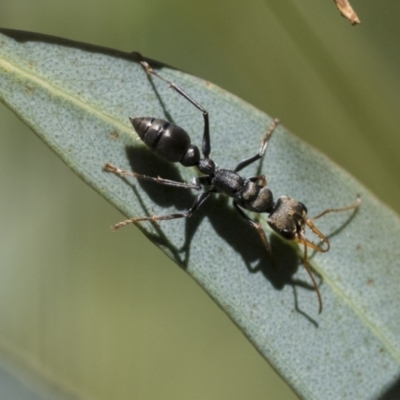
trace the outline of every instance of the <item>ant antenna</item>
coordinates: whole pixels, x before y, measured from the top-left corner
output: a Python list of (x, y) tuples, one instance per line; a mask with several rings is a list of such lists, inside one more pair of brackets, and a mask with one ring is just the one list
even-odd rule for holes
[(318, 219), (327, 214), (333, 212), (340, 212), (358, 208), (361, 203), (360, 195), (358, 195), (357, 200), (351, 205), (346, 207), (334, 209), (329, 209), (325, 210), (319, 214), (315, 217), (307, 219), (305, 222), (315, 235), (316, 234), (326, 246), (325, 248), (315, 244), (306, 238), (303, 233), (300, 233), (299, 237), (294, 240), (297, 242), (303, 244), (304, 248), (303, 259), (303, 264), (306, 270), (312, 281), (314, 287), (317, 294), (319, 305), (319, 313), (321, 313), (323, 308), (322, 297), (320, 293), (319, 288), (313, 275), (310, 269), (308, 262), (307, 248), (309, 247), (314, 250), (318, 252), (327, 252), (330, 248), (330, 243), (328, 238), (316, 227), (312, 221)]

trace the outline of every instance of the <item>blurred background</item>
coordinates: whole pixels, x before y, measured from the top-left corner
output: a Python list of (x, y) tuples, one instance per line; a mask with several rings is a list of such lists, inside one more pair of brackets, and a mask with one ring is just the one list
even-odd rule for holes
[[(133, 226), (112, 235), (109, 226), (121, 220), (122, 216), (71, 172), (11, 111), (0, 105), (0, 352), (3, 358), (59, 384), (85, 399), (291, 399), (297, 397), (274, 372), (227, 317), (189, 277), (168, 259)], [(398, 102), (400, 91), (399, 1), (388, 0), (383, 3), (353, 0), (352, 4), (363, 23), (355, 28), (339, 15), (332, 1), (310, 0), (251, 0), (246, 2), (235, 0), (68, 0), (2, 0), (0, 6), (0, 27), (39, 32), (126, 51), (140, 51), (145, 55), (213, 82), (282, 121), (295, 134), (322, 151), (350, 172), (386, 204), (399, 212), (400, 139)]]

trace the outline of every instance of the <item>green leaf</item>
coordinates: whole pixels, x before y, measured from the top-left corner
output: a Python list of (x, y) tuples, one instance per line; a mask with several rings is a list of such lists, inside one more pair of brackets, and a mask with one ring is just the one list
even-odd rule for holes
[[(330, 214), (318, 221), (317, 227), (331, 239), (331, 250), (324, 254), (313, 254), (310, 264), (322, 281), (320, 288), (325, 310), (319, 315), (316, 294), (301, 263), (302, 250), (271, 233), (264, 218), (260, 219), (270, 239), (277, 267), (273, 267), (257, 234), (240, 219), (225, 196), (215, 196), (189, 220), (175, 220), (158, 224), (142, 223), (139, 228), (195, 279), (228, 314), (260, 352), (304, 399), (377, 398), (395, 385), (400, 375), (400, 286), (399, 251), (400, 225), (399, 218), (345, 172), (322, 155), (297, 139), (280, 126), (272, 137), (264, 163), (247, 167), (243, 172), (247, 177), (263, 172), (275, 197), (286, 195), (305, 203), (311, 216), (325, 209), (350, 205), (360, 193), (363, 203), (357, 212)], [(161, 81), (149, 79), (135, 57), (125, 53), (33, 34), (3, 30), (0, 39), (0, 95), (3, 102), (9, 107), (85, 181), (127, 216), (162, 215), (190, 208), (196, 193), (146, 182), (124, 180), (102, 169), (107, 161), (121, 168), (170, 179), (188, 181), (198, 173), (193, 169), (163, 162), (143, 145), (132, 130), (128, 117), (149, 116), (167, 118), (188, 130), (194, 143), (201, 144), (203, 125), (202, 114)], [(272, 119), (241, 100), (205, 81), (153, 62), (152, 66), (180, 86), (210, 112), (212, 157), (222, 168), (233, 168), (242, 158), (254, 155), (258, 150), (260, 140)]]

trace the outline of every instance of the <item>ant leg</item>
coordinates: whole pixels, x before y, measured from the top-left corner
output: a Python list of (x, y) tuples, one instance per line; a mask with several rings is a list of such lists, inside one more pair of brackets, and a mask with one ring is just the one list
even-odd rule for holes
[(233, 204), (237, 212), (238, 212), (242, 219), (249, 223), (249, 225), (255, 228), (259, 234), (261, 239), (274, 266), (276, 266), (275, 261), (273, 257), (272, 250), (267, 237), (263, 229), (260, 224), (256, 222), (247, 216), (236, 202), (233, 202)]
[(159, 184), (187, 189), (191, 189), (200, 190), (202, 186), (198, 183), (192, 183), (192, 184), (184, 182), (179, 182), (161, 178), (159, 177), (152, 177), (134, 172), (129, 171), (120, 169), (108, 163), (104, 167), (105, 170), (113, 173), (117, 175), (122, 177), (129, 176), (139, 179), (151, 181), (155, 182)]
[(316, 245), (305, 238), (301, 238), (299, 241), (304, 244), (319, 252), (327, 252), (330, 248), (330, 243), (327, 237), (314, 225), (313, 221), (331, 212), (340, 212), (355, 209), (359, 207), (361, 203), (361, 199), (359, 195), (358, 195), (357, 199), (352, 205), (340, 208), (334, 209), (329, 209), (325, 210), (316, 216), (312, 218), (306, 219), (306, 223), (308, 227), (312, 230), (314, 234), (318, 236), (326, 245), (324, 249), (317, 245)]
[(169, 84), (170, 87), (187, 100), (199, 110), (202, 112), (204, 120), (204, 130), (202, 146), (202, 153), (207, 160), (211, 151), (210, 133), (209, 126), (209, 121), (208, 112), (187, 93), (182, 89), (171, 81), (165, 78), (153, 69), (145, 60), (139, 61), (143, 67), (148, 75), (153, 75), (157, 77), (165, 82)]
[(267, 180), (265, 176), (266, 175), (260, 175), (258, 176), (251, 177), (248, 179), (252, 182), (261, 182), (260, 186), (263, 187), (267, 186)]
[(260, 150), (257, 154), (253, 156), (243, 160), (238, 164), (234, 170), (234, 172), (237, 172), (256, 161), (262, 158), (267, 148), (269, 139), (276, 128), (279, 124), (280, 123), (279, 119), (275, 118), (271, 123), (261, 142)]
[[(323, 308), (323, 305), (321, 293), (320, 294), (319, 288), (310, 268), (308, 262), (307, 248), (310, 244), (310, 243), (303, 235), (295, 242), (298, 242), (304, 245), (304, 247), (303, 264), (308, 274), (309, 275), (315, 289), (317, 295), (319, 306), (319, 313), (321, 313)], [(317, 249), (315, 247), (311, 246), (313, 249)]]
[(352, 204), (349, 206), (344, 207), (335, 209), (329, 209), (325, 210), (316, 216), (312, 218), (310, 218), (310, 220), (314, 220), (318, 219), (327, 214), (331, 212), (340, 212), (349, 210), (353, 209), (357, 209), (360, 205), (361, 203), (361, 199), (360, 195), (358, 195), (356, 201)]
[(193, 214), (208, 198), (212, 192), (211, 189), (210, 191), (204, 192), (197, 196), (195, 201), (190, 209), (182, 213), (177, 213), (161, 216), (157, 216), (155, 215), (146, 217), (142, 217), (130, 218), (120, 222), (112, 227), (112, 229), (114, 232), (123, 227), (129, 224), (146, 221), (152, 221), (152, 222), (168, 220), (180, 218), (190, 218)]

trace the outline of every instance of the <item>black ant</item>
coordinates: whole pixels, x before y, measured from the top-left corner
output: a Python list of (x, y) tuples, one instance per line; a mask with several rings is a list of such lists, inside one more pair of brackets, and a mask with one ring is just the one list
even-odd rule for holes
[[(169, 162), (179, 162), (186, 167), (196, 166), (203, 175), (193, 179), (192, 183), (178, 182), (156, 177), (152, 177), (120, 169), (110, 164), (105, 164), (105, 169), (120, 176), (132, 176), (138, 179), (150, 180), (160, 184), (187, 189), (199, 190), (204, 186), (210, 187), (198, 195), (192, 206), (185, 212), (159, 216), (150, 216), (129, 218), (113, 226), (114, 231), (128, 224), (146, 221), (161, 221), (179, 218), (189, 218), (209, 198), (212, 193), (222, 193), (233, 199), (233, 205), (240, 216), (251, 226), (256, 229), (268, 253), (273, 261), (271, 248), (266, 235), (260, 224), (247, 216), (243, 210), (269, 214), (267, 221), (271, 228), (282, 237), (288, 240), (292, 240), (304, 246), (303, 264), (311, 279), (317, 295), (319, 304), (319, 312), (322, 312), (322, 298), (317, 284), (308, 264), (307, 247), (319, 252), (327, 252), (330, 247), (329, 239), (319, 231), (313, 222), (328, 213), (356, 209), (361, 203), (360, 196), (351, 206), (335, 209), (328, 209), (313, 218), (307, 218), (307, 209), (305, 205), (288, 197), (282, 196), (274, 203), (272, 191), (267, 187), (267, 181), (264, 175), (247, 178), (240, 176), (238, 172), (263, 157), (266, 151), (270, 137), (279, 123), (279, 119), (274, 119), (270, 125), (262, 140), (259, 152), (253, 156), (243, 160), (232, 170), (219, 168), (210, 157), (211, 147), (208, 112), (182, 89), (152, 69), (147, 62), (142, 60), (141, 64), (149, 76), (153, 75), (165, 82), (174, 90), (202, 112), (204, 119), (204, 131), (202, 145), (202, 159), (198, 147), (192, 144), (188, 133), (182, 128), (163, 119), (148, 117), (130, 118), (131, 123), (142, 141), (161, 158)], [(305, 235), (306, 225), (310, 228), (326, 246), (322, 247), (308, 240)]]

